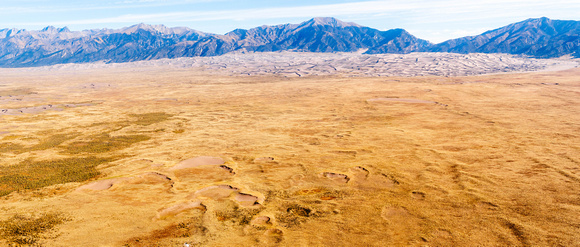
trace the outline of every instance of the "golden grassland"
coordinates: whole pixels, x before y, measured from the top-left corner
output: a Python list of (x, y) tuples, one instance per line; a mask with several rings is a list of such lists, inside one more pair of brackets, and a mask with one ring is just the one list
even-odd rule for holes
[[(89, 103), (81, 106), (21, 115), (0, 115), (0, 245), (72, 246), (206, 246), (580, 246), (580, 70), (463, 77), (398, 77), (354, 78), (341, 76), (294, 78), (270, 76), (248, 77), (211, 76), (197, 70), (169, 68), (117, 68), (59, 72), (22, 72), (17, 69), (3, 70), (0, 76), (0, 103), (3, 108), (16, 109), (35, 105)], [(216, 164), (197, 164), (178, 170), (176, 165), (185, 160), (207, 156)]]

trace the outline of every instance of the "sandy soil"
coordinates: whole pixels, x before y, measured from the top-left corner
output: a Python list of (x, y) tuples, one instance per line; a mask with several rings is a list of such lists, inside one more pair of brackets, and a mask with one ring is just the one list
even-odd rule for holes
[[(273, 75), (232, 77), (181, 67), (103, 68), (65, 70), (23, 69), (1, 70), (0, 90), (20, 99), (2, 101), (2, 108), (19, 109), (51, 105), (62, 109), (0, 115), (0, 165), (5, 168), (30, 160), (50, 160), (71, 157), (115, 157), (114, 161), (99, 165), (100, 175), (87, 181), (52, 185), (41, 189), (16, 191), (0, 198), (0, 222), (18, 214), (62, 212), (71, 218), (38, 240), (44, 246), (182, 246), (296, 246), (580, 246), (580, 69), (561, 71), (457, 77), (432, 76), (416, 77), (385, 77), (314, 76), (290, 78)], [(121, 142), (116, 137), (143, 135), (150, 137), (110, 150), (71, 152), (69, 148), (85, 145), (103, 133), (108, 133), (110, 145)], [(157, 121), (135, 119), (142, 113), (164, 112), (171, 116)]]

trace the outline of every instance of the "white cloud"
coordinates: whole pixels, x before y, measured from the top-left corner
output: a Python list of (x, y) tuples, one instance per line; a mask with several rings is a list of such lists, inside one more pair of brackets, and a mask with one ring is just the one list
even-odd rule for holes
[[(148, 7), (149, 14), (140, 14), (136, 11), (130, 11), (137, 14), (123, 14), (98, 18), (76, 19), (78, 20), (64, 19), (54, 21), (12, 23), (21, 26), (43, 26), (48, 24), (58, 26), (71, 25), (84, 26), (108, 24), (123, 25), (143, 22), (148, 23), (155, 23), (187, 25), (198, 22), (219, 21), (238, 21), (271, 22), (261, 20), (275, 20), (281, 23), (290, 18), (308, 18), (320, 16), (330, 16), (339, 18), (349, 21), (361, 20), (365, 23), (380, 23), (379, 26), (370, 26), (376, 28), (404, 28), (410, 30), (425, 30), (421, 33), (412, 33), (419, 37), (434, 41), (463, 34), (473, 35), (499, 26), (526, 19), (544, 16), (556, 19), (577, 19), (580, 12), (580, 0), (486, 0), (476, 1), (454, 0), (409, 0), (405, 1), (393, 0), (376, 0), (331, 4), (285, 7), (269, 7), (238, 9), (226, 9), (207, 11), (179, 11), (155, 12), (151, 13), (155, 6), (166, 6), (187, 3), (212, 2), (227, 2), (227, 0), (191, 0), (187, 1), (167, 0), (112, 0), (122, 4), (115, 6), (94, 6), (95, 10), (99, 8), (117, 8), (122, 9), (131, 6)], [(443, 33), (442, 28), (451, 30)], [(440, 34), (433, 33), (440, 30)], [(386, 23), (387, 20), (394, 23)]]
[(120, 1), (115, 3), (118, 4), (126, 4), (143, 3), (149, 3), (157, 1), (155, 0), (124, 0), (126, 1)]
[(96, 23), (133, 22), (198, 21), (221, 20), (246, 20), (301, 17), (360, 15), (368, 15), (372, 14), (381, 16), (396, 15), (417, 22), (455, 22), (465, 20), (480, 20), (498, 17), (515, 16), (528, 16), (557, 8), (574, 9), (580, 12), (580, 1), (564, 0), (545, 1), (535, 0), (494, 0), (478, 1), (450, 0), (428, 1), (411, 0), (403, 2), (390, 0), (384, 1), (369, 1), (334, 4), (288, 7), (255, 8), (235, 10), (199, 11), (167, 12), (168, 13), (122, 15), (115, 17), (71, 21), (75, 23)]
[(29, 5), (28, 7), (0, 7), (0, 14), (8, 15), (15, 14), (47, 13), (61, 13), (83, 11), (116, 10), (121, 10), (126, 9), (130, 10), (163, 7), (200, 3), (219, 2), (229, 1), (227, 0), (175, 0), (171, 1), (165, 0), (128, 0), (109, 2), (105, 0), (91, 3), (87, 1), (67, 2), (59, 4), (58, 1), (42, 4)]

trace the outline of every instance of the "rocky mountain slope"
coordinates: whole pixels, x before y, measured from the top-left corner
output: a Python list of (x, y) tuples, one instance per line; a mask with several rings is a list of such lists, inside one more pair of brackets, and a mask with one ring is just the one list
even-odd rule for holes
[(235, 51), (265, 52), (270, 51), (343, 52), (352, 52), (365, 49), (367, 54), (393, 53), (403, 54), (413, 52), (498, 53), (521, 54), (545, 58), (566, 55), (580, 56), (580, 22), (552, 20), (546, 18), (532, 19), (510, 25), (475, 36), (451, 40), (438, 44), (434, 44), (416, 37), (401, 28), (383, 31), (346, 22), (333, 18), (314, 18), (303, 23), (256, 27), (248, 30), (236, 29), (224, 35), (210, 34), (183, 27), (170, 28), (162, 25), (152, 25), (140, 24), (120, 29), (103, 29), (79, 31), (71, 31), (67, 28), (56, 28), (50, 26), (38, 31), (11, 29), (0, 29), (0, 67), (15, 67), (38, 66), (67, 63), (80, 63), (100, 61), (113, 62), (128, 62), (153, 59), (220, 55)]
[(189, 28), (170, 28), (160, 25), (155, 26), (142, 24), (116, 30), (107, 29), (72, 32), (66, 28), (48, 27), (39, 31), (32, 31), (9, 29), (0, 30), (0, 66), (5, 67), (37, 66), (64, 63), (76, 63), (100, 61), (117, 62), (126, 62), (150, 59), (221, 55), (233, 51), (280, 51), (285, 50), (319, 52), (352, 52), (361, 49), (370, 49), (375, 53), (408, 53), (430, 44), (429, 42), (417, 38), (402, 29), (381, 31), (351, 23), (343, 22), (334, 18), (315, 18), (302, 23), (271, 26), (263, 26), (247, 30), (238, 29), (223, 35), (203, 33)]
[(552, 20), (544, 17), (536, 19), (530, 19), (486, 32), (480, 35), (460, 38), (447, 41), (433, 46), (429, 48), (430, 51), (437, 52), (472, 53), (498, 53), (521, 54), (542, 58), (559, 57), (565, 55), (572, 55), (576, 57), (580, 57), (580, 21), (574, 21)]

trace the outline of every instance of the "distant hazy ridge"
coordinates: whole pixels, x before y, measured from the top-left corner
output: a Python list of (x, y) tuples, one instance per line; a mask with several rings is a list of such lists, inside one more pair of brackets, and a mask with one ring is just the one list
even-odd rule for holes
[(382, 31), (352, 23), (343, 22), (334, 18), (315, 18), (303, 23), (256, 27), (248, 30), (236, 29), (224, 35), (210, 34), (183, 27), (169, 28), (162, 25), (152, 25), (140, 24), (116, 30), (108, 29), (77, 31), (73, 32), (66, 28), (47, 27), (39, 31), (30, 31), (14, 29), (0, 29), (0, 67), (17, 67), (38, 66), (68, 63), (81, 63), (101, 61), (112, 62), (125, 62), (165, 58), (205, 56), (215, 56), (234, 51), (252, 51), (256, 52), (277, 51), (336, 52), (352, 52), (365, 49), (367, 54), (395, 53), (404, 54), (413, 52), (496, 53), (520, 54), (540, 58), (550, 58), (568, 55), (580, 58), (580, 21), (551, 20), (547, 18), (530, 19), (486, 32), (480, 35), (449, 40), (439, 44), (434, 44), (416, 37), (402, 29)]

